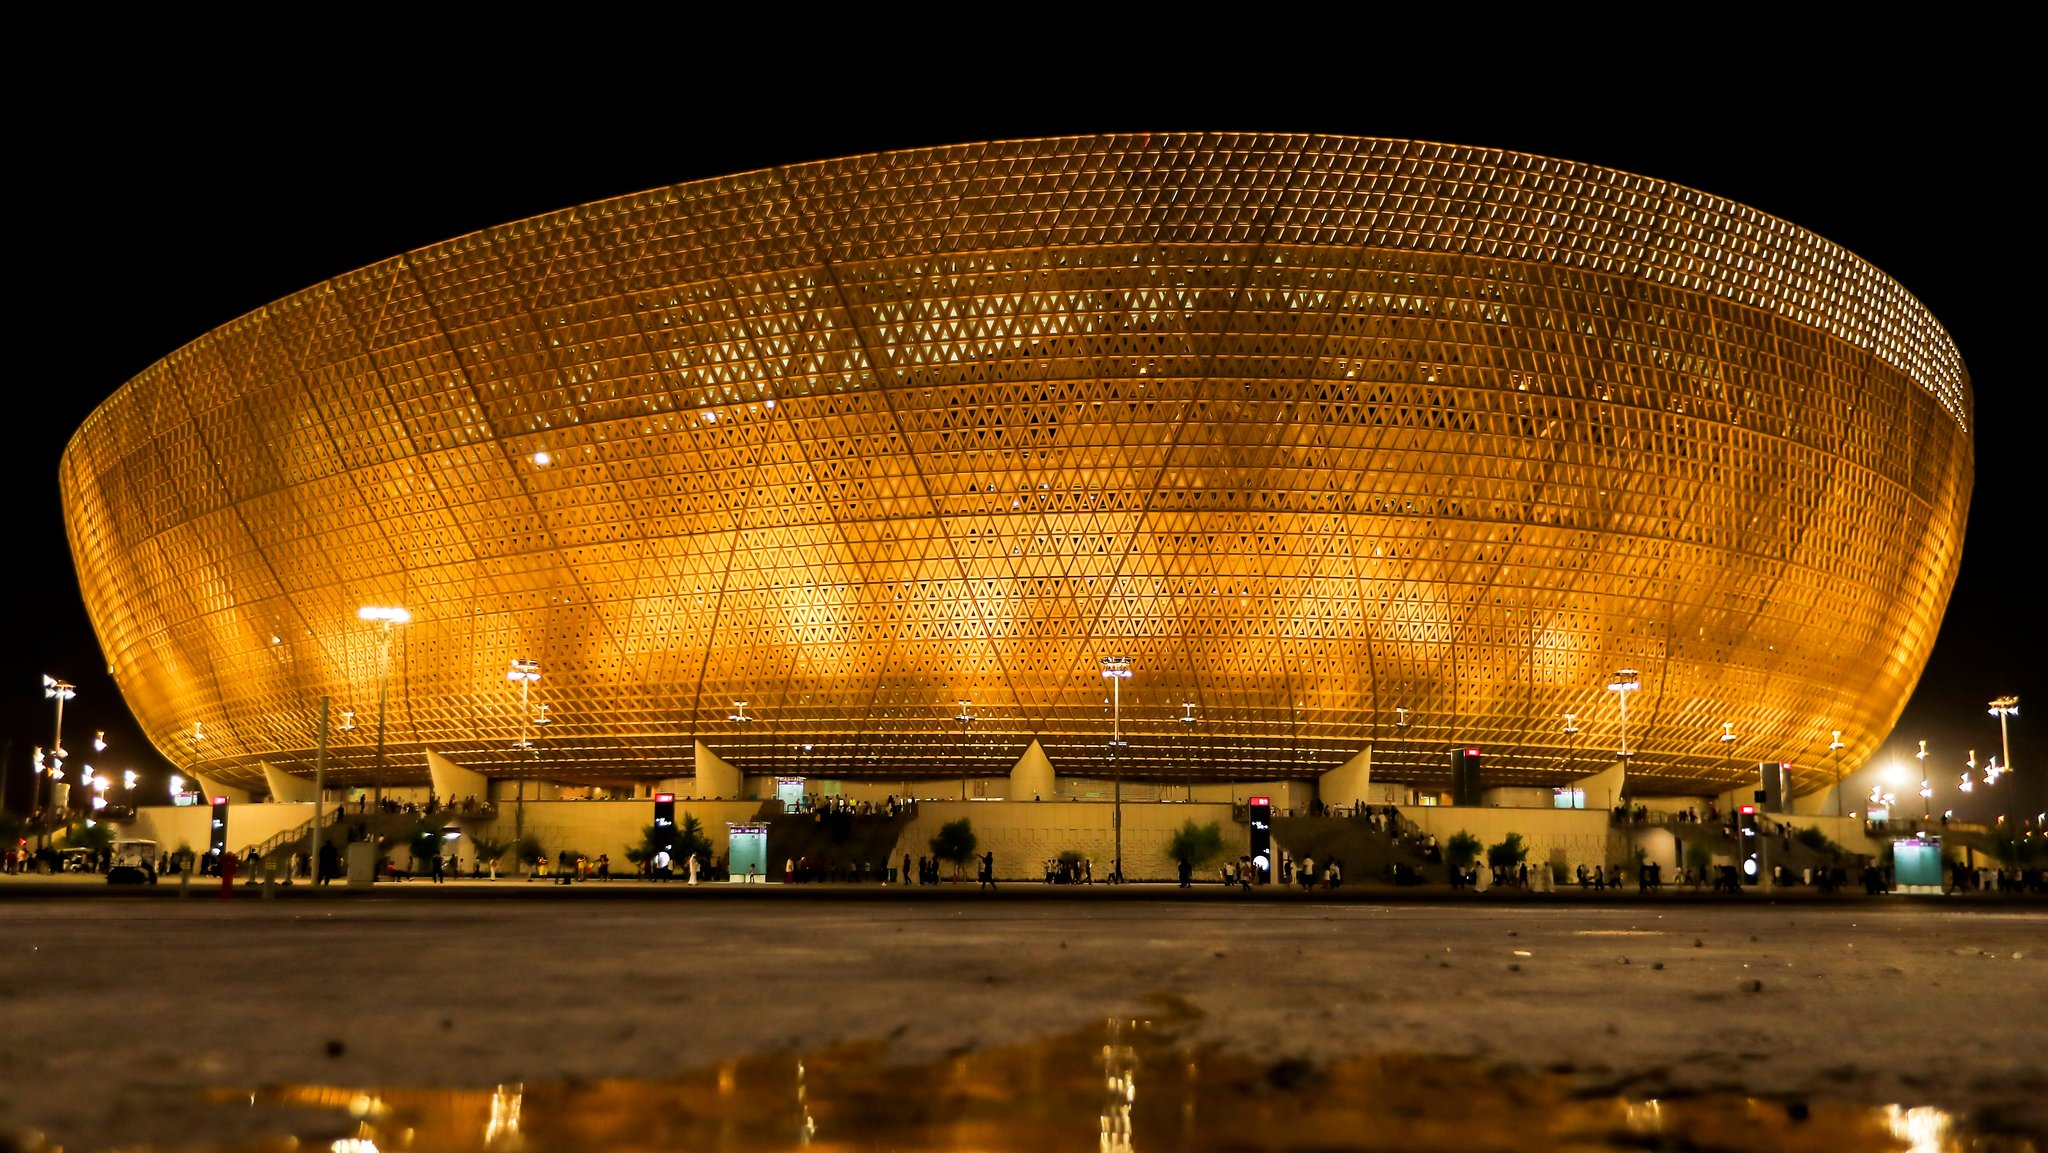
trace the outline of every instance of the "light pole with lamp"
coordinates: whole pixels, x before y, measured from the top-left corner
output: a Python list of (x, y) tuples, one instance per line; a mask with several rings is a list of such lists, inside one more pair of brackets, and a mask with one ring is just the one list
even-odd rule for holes
[(1640, 690), (1641, 686), (1638, 672), (1634, 669), (1620, 669), (1615, 672), (1607, 689), (1617, 694), (1620, 713), (1620, 733), (1621, 737), (1619, 754), (1625, 773), (1630, 755), (1628, 744), (1626, 724), (1626, 702), (1629, 693)]
[(969, 747), (968, 734), (970, 725), (974, 718), (971, 712), (971, 702), (967, 699), (956, 699), (956, 705), (960, 711), (952, 718), (961, 723), (960, 767), (962, 772), (962, 801), (968, 799), (968, 757)]
[(373, 805), (381, 811), (382, 789), (385, 765), (386, 720), (391, 646), (395, 627), (411, 622), (411, 614), (402, 607), (364, 605), (357, 613), (359, 620), (379, 625), (380, 635), (380, 674), (375, 774), (373, 781)]
[[(529, 758), (537, 757), (537, 750), (531, 738), (534, 721), (530, 700), (530, 687), (541, 679), (541, 667), (537, 660), (526, 658), (516, 658), (511, 660), (506, 674), (508, 681), (518, 684), (521, 698), (522, 734), (512, 747), (526, 753)], [(515, 776), (515, 840), (523, 838), (523, 776)]]
[[(1198, 719), (1195, 714), (1197, 706), (1195, 702), (1183, 702), (1183, 715), (1179, 719), (1184, 726), (1192, 726), (1198, 723)], [(1192, 778), (1186, 786), (1186, 799), (1191, 803), (1192, 799)]]
[(2015, 695), (2005, 695), (1989, 702), (1989, 713), (1999, 718), (2001, 735), (2002, 765), (1995, 759), (1991, 769), (1987, 770), (1986, 778), (1987, 784), (1995, 784), (1998, 776), (2012, 771), (2007, 723), (2007, 717), (2019, 714), (2019, 698)]
[(1621, 787), (1615, 800), (1625, 803), (1629, 786), (1629, 767), (1630, 751), (1628, 746), (1626, 702), (1630, 693), (1640, 690), (1641, 686), (1638, 671), (1629, 667), (1615, 672), (1607, 689), (1617, 694), (1620, 712), (1621, 747), (1619, 753), (1622, 771)]
[[(1923, 820), (1931, 820), (1931, 801), (1933, 793), (1931, 782), (1927, 775), (1926, 760), (1929, 755), (1926, 741), (1920, 739), (1918, 752), (1914, 755), (1919, 762), (1922, 779), (1918, 792), (1923, 797)], [(1971, 760), (1974, 761), (1974, 750), (1971, 751)]]
[(1723, 721), (1723, 732), (1719, 738), (1727, 760), (1728, 770), (1732, 780), (1736, 775), (1735, 756), (1735, 744), (1739, 739), (1733, 731), (1734, 727), (1734, 721)]
[(1835, 770), (1838, 820), (1845, 816), (1842, 789), (1843, 784), (1842, 767), (1842, 750), (1846, 747), (1842, 739), (1843, 730), (1833, 730), (1829, 750), (1835, 754)]
[[(1563, 721), (1560, 732), (1565, 739), (1564, 751), (1561, 758), (1560, 771), (1568, 777), (1575, 758), (1577, 734), (1582, 730), (1576, 724), (1576, 714), (1565, 712), (1562, 716)], [(1581, 790), (1581, 796), (1575, 799), (1579, 802), (1578, 807), (1583, 807)]]
[(1113, 772), (1113, 883), (1124, 883), (1121, 854), (1121, 785), (1122, 769), (1119, 751), (1125, 743), (1121, 736), (1120, 723), (1120, 682), (1133, 676), (1129, 659), (1122, 657), (1101, 658), (1101, 676), (1112, 681), (1113, 729), (1109, 746)]
[[(51, 783), (49, 798), (51, 805), (55, 803), (55, 784), (62, 781), (62, 762), (67, 753), (62, 744), (62, 721), (65, 701), (75, 698), (76, 693), (75, 686), (59, 678), (55, 678), (46, 674), (42, 677), (45, 697), (55, 701), (55, 734), (50, 755), (51, 767), (48, 777)], [(47, 830), (48, 821), (42, 822)]]

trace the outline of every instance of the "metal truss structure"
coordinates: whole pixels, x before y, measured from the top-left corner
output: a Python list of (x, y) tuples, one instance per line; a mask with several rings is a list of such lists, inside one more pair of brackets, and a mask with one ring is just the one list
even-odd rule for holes
[[(1611, 764), (1621, 739), (1610, 674), (1641, 670), (1628, 733), (1637, 787), (1665, 791), (1729, 784), (1757, 760), (1791, 760), (1804, 788), (1831, 782), (1836, 729), (1852, 766), (1881, 743), (1921, 673), (1957, 571), (1972, 476), (1971, 389), (1955, 345), (1898, 283), (1834, 244), (1744, 206), (1647, 177), (1512, 152), (1383, 139), (1193, 134), (1010, 141), (853, 157), (667, 187), (491, 228), (336, 277), (209, 332), (124, 384), (77, 432), (61, 465), (65, 514), (86, 604), (126, 700), (167, 757), (185, 764), (183, 734), (204, 723), (203, 770), (256, 783), (258, 760), (293, 768), (310, 762), (319, 697), (366, 717), (388, 671), (393, 773), (419, 780), (426, 748), (491, 774), (606, 781), (687, 774), (697, 740), (747, 772), (890, 777), (1002, 773), (1034, 737), (1063, 774), (1105, 775), (1112, 721), (1102, 659), (1130, 661), (1120, 695), (1123, 774), (1147, 780), (1307, 777), (1372, 747), (1375, 776), (1438, 783), (1451, 745), (1484, 747), (1490, 782), (1553, 783)], [(362, 782), (374, 760), (362, 726), (335, 739), (336, 777)], [(405, 607), (386, 666), (362, 605)], [(525, 748), (524, 687), (555, 722)], [(539, 662), (539, 682), (508, 685), (508, 661)]]

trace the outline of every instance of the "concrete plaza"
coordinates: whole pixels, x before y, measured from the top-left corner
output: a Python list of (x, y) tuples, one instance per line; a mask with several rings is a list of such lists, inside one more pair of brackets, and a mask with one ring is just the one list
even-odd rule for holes
[(840, 888), (760, 897), (616, 883), (563, 890), (503, 881), (496, 886), (303, 891), (281, 899), (110, 899), (106, 889), (0, 886), (0, 1011), (9, 1053), (0, 1087), (0, 1149), (38, 1134), (67, 1148), (230, 1141), (336, 1125), (334, 1119), (221, 1106), (204, 1092), (286, 1082), (358, 1087), (472, 1087), (592, 1077), (659, 1077), (731, 1057), (882, 1038), (905, 1062), (1062, 1032), (1174, 998), (1200, 1013), (1192, 1034), (1256, 1056), (1321, 1061), (1363, 1052), (1440, 1054), (1567, 1073), (1587, 1086), (1646, 1097), (1712, 1089), (1819, 1100), (1940, 1105), (2000, 1132), (2048, 1129), (2048, 1062), (2042, 1057), (2048, 910), (1913, 900), (1392, 903), (1370, 899), (1227, 900), (1222, 893), (1080, 891), (1050, 900), (1044, 887), (1006, 885), (1002, 894)]

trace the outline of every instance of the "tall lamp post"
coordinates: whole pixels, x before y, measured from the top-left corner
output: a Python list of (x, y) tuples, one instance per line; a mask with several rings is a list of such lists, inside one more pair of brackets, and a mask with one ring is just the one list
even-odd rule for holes
[(373, 802), (381, 810), (382, 788), (385, 764), (386, 719), (391, 646), (395, 627), (410, 622), (411, 614), (402, 607), (365, 605), (360, 608), (357, 615), (360, 620), (378, 625), (380, 634), (380, 675), (375, 773), (373, 781)]
[(1844, 817), (1844, 803), (1842, 795), (1843, 778), (1842, 773), (1842, 750), (1846, 747), (1842, 739), (1843, 730), (1833, 730), (1829, 750), (1835, 754), (1835, 767), (1837, 806), (1837, 819)]
[[(60, 781), (63, 758), (68, 755), (62, 744), (62, 721), (65, 701), (75, 698), (75, 686), (59, 678), (43, 675), (44, 696), (55, 701), (55, 733), (51, 752), (52, 772), (49, 776), (52, 782)], [(51, 801), (55, 799), (54, 786), (50, 792)]]
[(962, 774), (962, 801), (968, 799), (968, 759), (969, 745), (968, 736), (969, 728), (974, 718), (971, 712), (971, 702), (967, 699), (956, 699), (956, 705), (960, 711), (952, 718), (961, 723), (960, 765)]
[[(526, 658), (514, 658), (509, 664), (506, 676), (509, 682), (518, 684), (521, 698), (522, 734), (512, 747), (525, 752), (529, 757), (538, 756), (532, 737), (534, 717), (530, 702), (530, 687), (541, 679), (541, 667), (537, 660)], [(523, 837), (523, 776), (516, 776), (515, 781), (515, 837)]]
[(2001, 731), (2002, 767), (1997, 768), (1995, 772), (1987, 772), (1987, 783), (1995, 783), (1998, 775), (2012, 771), (2009, 741), (2007, 730), (2007, 717), (2019, 714), (2019, 698), (2015, 695), (2005, 695), (1989, 702), (1989, 713), (1998, 717)]
[[(1914, 755), (1919, 762), (1922, 779), (1918, 792), (1923, 797), (1923, 820), (1931, 819), (1931, 803), (1933, 792), (1930, 780), (1927, 775), (1926, 760), (1929, 754), (1926, 740), (1920, 740), (1918, 752)], [(1974, 750), (1971, 750), (1971, 759), (1974, 763)]]
[(1121, 854), (1121, 782), (1122, 770), (1119, 752), (1125, 744), (1120, 732), (1120, 682), (1133, 676), (1130, 661), (1123, 657), (1107, 657), (1100, 660), (1102, 676), (1112, 681), (1113, 725), (1112, 737), (1109, 744), (1113, 773), (1113, 880), (1119, 884), (1124, 882)]
[(1629, 694), (1641, 688), (1638, 671), (1634, 669), (1620, 669), (1615, 672), (1607, 688), (1618, 695), (1620, 714), (1621, 747), (1619, 753), (1623, 768), (1623, 790), (1628, 786), (1627, 773), (1630, 755), (1627, 736), (1626, 703)]
[[(52, 699), (55, 703), (55, 735), (50, 756), (50, 769), (44, 776), (51, 783), (48, 796), (52, 803), (55, 799), (55, 783), (63, 779), (62, 768), (63, 758), (67, 755), (62, 743), (62, 722), (64, 702), (75, 697), (75, 686), (59, 678), (55, 678), (46, 674), (42, 677), (46, 699)], [(48, 816), (41, 823), (42, 831), (39, 836), (39, 847), (48, 844)], [(37, 810), (45, 807), (41, 804), (37, 804)]]

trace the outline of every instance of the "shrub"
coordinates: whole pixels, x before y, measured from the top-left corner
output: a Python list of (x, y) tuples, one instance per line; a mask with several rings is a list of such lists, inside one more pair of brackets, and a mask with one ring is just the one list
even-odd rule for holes
[(1486, 852), (1487, 863), (1490, 867), (1500, 869), (1514, 869), (1527, 859), (1529, 850), (1519, 833), (1509, 832), (1503, 841), (1488, 848)]
[(1795, 832), (1794, 837), (1800, 843), (1818, 851), (1831, 851), (1837, 848), (1821, 828), (1808, 826), (1800, 828)]
[(512, 841), (487, 835), (479, 835), (471, 838), (471, 847), (479, 866), (487, 870), (513, 846)]
[(1170, 838), (1167, 854), (1169, 858), (1192, 869), (1200, 869), (1224, 854), (1222, 831), (1215, 821), (1200, 826), (1190, 818)]
[(1687, 842), (1685, 850), (1685, 864), (1696, 873), (1703, 873), (1711, 866), (1713, 854), (1711, 846), (1702, 838), (1695, 838)]
[(66, 829), (61, 838), (61, 844), (68, 848), (85, 848), (96, 854), (103, 854), (111, 851), (115, 836), (113, 827), (105, 821), (82, 821)]
[(938, 860), (952, 864), (957, 878), (959, 870), (974, 856), (978, 842), (968, 817), (943, 824), (936, 836), (930, 839), (929, 846), (932, 853)]
[(1467, 831), (1461, 830), (1449, 838), (1445, 845), (1445, 859), (1447, 864), (1456, 869), (1468, 869), (1477, 861), (1482, 845), (1478, 838)]

